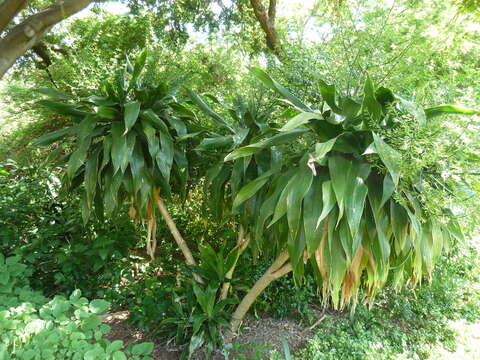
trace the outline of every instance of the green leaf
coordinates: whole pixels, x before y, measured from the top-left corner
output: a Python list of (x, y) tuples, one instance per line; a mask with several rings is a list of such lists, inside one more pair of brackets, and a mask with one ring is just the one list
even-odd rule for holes
[(187, 90), (193, 102), (208, 116), (213, 119), (215, 123), (217, 126), (233, 130), (233, 129), (229, 123), (221, 116), (217, 113), (200, 98), (197, 93), (192, 90)]
[(131, 101), (133, 102), (129, 102), (124, 105), (124, 116), (125, 132), (129, 131), (133, 126), (137, 120), (138, 117), (140, 112), (140, 107), (141, 105), (139, 101)]
[(119, 112), (116, 108), (108, 106), (99, 106), (96, 111), (98, 116), (108, 119), (113, 120), (115, 120), (119, 114)]
[(204, 138), (196, 148), (198, 150), (209, 150), (222, 148), (229, 147), (233, 144), (233, 140), (232, 136), (228, 135), (229, 136), (219, 136), (212, 138)]
[(67, 164), (67, 175), (69, 179), (73, 179), (78, 169), (82, 166), (86, 159), (88, 150), (90, 146), (91, 140), (90, 136), (88, 138), (82, 141), (77, 149), (70, 155), (69, 160)]
[(311, 119), (323, 120), (323, 116), (321, 114), (310, 112), (303, 112), (299, 114), (298, 114), (288, 121), (279, 131), (283, 132), (292, 130), (297, 128), (303, 125), (308, 123)]
[(399, 153), (383, 141), (377, 134), (373, 133), (375, 147), (380, 158), (385, 165), (389, 172), (393, 180), (395, 187), (398, 186), (399, 177), (400, 177), (401, 158), (401, 154)]
[(391, 176), (387, 174), (384, 178), (383, 183), (383, 188), (382, 199), (379, 207), (383, 207), (385, 204), (390, 198), (394, 192), (395, 190), (395, 185), (393, 181)]
[(113, 169), (115, 174), (121, 167), (122, 171), (125, 169), (128, 163), (128, 154), (129, 154), (127, 145), (126, 136), (123, 135), (124, 131), (122, 124), (118, 122), (112, 123), (111, 131), (112, 141), (111, 154)]
[(251, 73), (267, 87), (275, 91), (290, 103), (299, 109), (310, 112), (311, 110), (309, 107), (292, 94), (285, 88), (269, 76), (266, 72), (259, 68), (254, 67), (250, 69)]
[(148, 110), (143, 111), (140, 113), (140, 117), (145, 120), (150, 122), (152, 126), (159, 130), (165, 134), (169, 134), (169, 131), (167, 126), (164, 121), (160, 119), (158, 115), (151, 109), (146, 109)]
[(99, 151), (95, 151), (95, 153), (88, 158), (85, 165), (85, 189), (87, 196), (88, 207), (91, 207), (94, 199), (97, 183), (98, 161)]
[(268, 171), (262, 175), (246, 185), (240, 190), (234, 200), (233, 204), (233, 208), (240, 206), (244, 202), (256, 194), (269, 180), (271, 176), (279, 170), (277, 167)]
[(154, 343), (152, 342), (145, 342), (139, 344), (133, 345), (131, 351), (132, 355), (138, 355), (143, 356), (148, 355), (153, 351), (154, 347)]
[(167, 183), (169, 182), (171, 170), (173, 162), (174, 154), (174, 146), (173, 142), (171, 138), (168, 134), (160, 133), (161, 151), (157, 154), (156, 159), (160, 170)]
[(89, 310), (93, 313), (99, 315), (105, 314), (108, 310), (110, 306), (110, 303), (104, 300), (100, 299), (96, 299), (92, 301), (91, 301), (89, 306)]
[(73, 96), (57, 89), (49, 88), (37, 88), (39, 89), (35, 89), (35, 91), (41, 94), (46, 95), (51, 98), (63, 100), (73, 99)]
[(66, 103), (58, 102), (47, 100), (41, 100), (37, 102), (39, 104), (49, 108), (59, 114), (66, 115), (68, 115), (78, 117), (83, 117), (91, 114), (87, 112), (80, 110), (79, 109), (79, 105), (70, 104)]
[[(355, 179), (351, 179), (349, 185), (348, 183), (346, 191), (345, 210), (346, 214), (348, 223), (350, 229), (351, 237), (356, 238), (360, 223), (363, 212), (365, 201), (367, 195), (368, 189), (364, 182), (362, 178), (357, 176)], [(351, 254), (354, 254), (357, 249), (353, 249)]]
[(429, 119), (445, 114), (453, 114), (470, 115), (479, 114), (479, 110), (466, 108), (456, 105), (441, 105), (433, 107), (432, 107), (425, 109), (426, 118)]
[(328, 215), (335, 205), (336, 203), (335, 196), (333, 188), (332, 183), (329, 179), (328, 181), (324, 181), (322, 184), (322, 200), (323, 206), (322, 211), (317, 221), (316, 226), (317, 230), (322, 220)]
[(302, 202), (312, 183), (313, 179), (313, 175), (311, 169), (305, 164), (301, 164), (297, 174), (292, 178), (289, 192), (287, 198), (287, 219), (289, 227), (290, 235), (292, 239), (296, 239), (300, 223), (302, 211)]
[(242, 147), (235, 150), (229, 154), (225, 157), (224, 161), (228, 161), (233, 160), (251, 155), (263, 149), (282, 144), (293, 140), (305, 134), (309, 130), (303, 129), (293, 129), (262, 140), (259, 142)]
[(33, 142), (32, 146), (36, 147), (39, 146), (43, 146), (51, 144), (59, 140), (68, 135), (71, 135), (75, 129), (75, 127), (68, 127), (66, 128), (52, 132), (43, 136), (39, 138)]
[(319, 177), (317, 176), (313, 178), (313, 182), (304, 198), (303, 205), (303, 223), (305, 231), (305, 235), (307, 250), (310, 257), (315, 252), (319, 245), (321, 238), (322, 230), (317, 224), (322, 212), (323, 204), (322, 195), (322, 183)]
[(332, 111), (338, 114), (342, 114), (342, 110), (337, 106), (335, 99), (336, 95), (335, 86), (334, 84), (330, 85), (329, 85), (322, 80), (319, 80), (319, 82), (320, 92), (323, 99), (328, 105)]
[(338, 137), (336, 137), (331, 139), (326, 142), (320, 143), (316, 143), (315, 146), (315, 151), (313, 155), (313, 157), (317, 163), (320, 163), (327, 153), (330, 152), (334, 145)]
[(374, 121), (379, 122), (381, 118), (382, 112), (382, 107), (380, 103), (376, 100), (374, 88), (373, 84), (368, 76), (364, 87), (364, 97), (362, 107), (364, 109), (370, 114)]
[(150, 123), (142, 119), (141, 124), (142, 124), (142, 128), (147, 140), (149, 152), (152, 159), (155, 159), (157, 154), (160, 150), (160, 145), (159, 140), (156, 135), (156, 131), (150, 124)]

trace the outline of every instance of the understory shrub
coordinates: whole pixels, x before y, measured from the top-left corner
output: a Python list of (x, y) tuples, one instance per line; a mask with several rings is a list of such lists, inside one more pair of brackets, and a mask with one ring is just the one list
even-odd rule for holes
[(19, 257), (6, 257), (0, 253), (0, 360), (17, 359), (50, 359), (54, 360), (63, 359), (101, 360), (108, 359), (117, 360), (128, 359), (153, 359), (148, 356), (153, 349), (153, 343), (143, 343), (128, 347), (122, 351), (124, 347), (123, 341), (118, 340), (111, 342), (102, 337), (110, 331), (110, 326), (101, 323), (99, 316), (107, 312), (110, 305), (107, 301), (98, 299), (90, 301), (81, 296), (81, 290), (75, 290), (69, 297), (57, 296), (50, 300), (30, 288), (26, 280), (31, 273), (26, 265), (19, 262)]
[(7, 255), (19, 254), (32, 268), (31, 285), (34, 289), (41, 290), (47, 295), (71, 293), (75, 289), (81, 289), (82, 293), (88, 297), (103, 297), (106, 290), (121, 280), (122, 273), (129, 264), (130, 250), (135, 247), (137, 235), (135, 228), (125, 215), (120, 214), (115, 220), (107, 222), (96, 219), (83, 224), (81, 210), (78, 206), (78, 195), (74, 193), (60, 196), (60, 172), (43, 167), (21, 166), (11, 161), (0, 164), (0, 251)]

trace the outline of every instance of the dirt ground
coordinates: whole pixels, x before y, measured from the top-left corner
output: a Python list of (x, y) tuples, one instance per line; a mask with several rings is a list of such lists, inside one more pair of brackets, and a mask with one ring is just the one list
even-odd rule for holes
[[(310, 336), (311, 332), (307, 326), (290, 319), (275, 319), (266, 317), (260, 320), (256, 320), (251, 318), (246, 320), (242, 328), (242, 333), (232, 341), (242, 344), (242, 353), (248, 359), (253, 358), (255, 352), (253, 344), (270, 344), (272, 349), (276, 349), (283, 354), (283, 346), (281, 342), (282, 337), (287, 341), (292, 352), (300, 348)], [(128, 324), (127, 320), (129, 315), (128, 311), (119, 312), (108, 314), (103, 317), (103, 322), (109, 325), (112, 329), (110, 333), (105, 336), (109, 340), (123, 340), (125, 346), (143, 342), (150, 341), (155, 344), (154, 350), (151, 356), (157, 360), (175, 360), (179, 359), (181, 351), (176, 347), (166, 344), (158, 339), (153, 338), (144, 332), (134, 328)], [(213, 360), (223, 360), (224, 356), (217, 354), (213, 358)], [(235, 359), (235, 354), (230, 357)]]

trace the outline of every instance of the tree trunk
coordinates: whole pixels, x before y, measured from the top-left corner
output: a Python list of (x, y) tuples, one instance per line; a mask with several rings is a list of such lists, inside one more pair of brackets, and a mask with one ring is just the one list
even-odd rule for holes
[(231, 327), (231, 331), (235, 333), (237, 332), (245, 315), (253, 303), (263, 290), (273, 281), (292, 271), (292, 265), (288, 262), (289, 256), (288, 251), (284, 250), (267, 270), (264, 274), (254, 285), (241, 301), (232, 316)]
[(78, 12), (88, 6), (94, 0), (65, 0), (53, 5), (38, 13), (31, 16), (8, 32), (4, 38), (0, 40), (0, 80), (16, 60), (20, 57), (28, 50), (37, 44), (45, 33), (54, 25), (68, 17)]
[(227, 298), (229, 290), (231, 286), (230, 280), (232, 279), (238, 260), (241, 255), (247, 247), (250, 241), (250, 235), (246, 234), (242, 225), (240, 225), (236, 248), (238, 248), (238, 252), (234, 263), (232, 267), (225, 276), (228, 282), (224, 282), (222, 287), (220, 299), (222, 300)]
[(269, 0), (269, 4), (268, 11), (262, 4), (261, 0), (250, 0), (251, 5), (254, 11), (255, 16), (257, 20), (260, 24), (262, 28), (265, 33), (267, 47), (280, 58), (282, 54), (281, 53), (281, 48), (278, 37), (275, 27), (276, 10), (277, 0)]

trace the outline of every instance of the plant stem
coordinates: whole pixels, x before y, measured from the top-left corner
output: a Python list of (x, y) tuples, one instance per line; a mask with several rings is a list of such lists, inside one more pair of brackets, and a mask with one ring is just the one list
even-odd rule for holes
[(234, 333), (237, 332), (245, 315), (253, 303), (263, 290), (273, 281), (292, 271), (292, 265), (288, 262), (289, 256), (288, 251), (284, 250), (267, 270), (262, 277), (258, 280), (241, 301), (232, 316), (231, 329)]
[[(169, 214), (168, 210), (162, 198), (155, 191), (154, 198), (158, 208), (178, 246), (185, 258), (187, 265), (196, 265), (196, 262), (187, 244), (181, 235), (177, 228), (175, 223)], [(203, 280), (196, 273), (194, 276), (195, 280), (203, 284)]]
[(228, 282), (224, 282), (222, 287), (220, 299), (222, 300), (227, 298), (228, 292), (230, 288), (231, 284), (230, 280), (232, 279), (238, 260), (241, 255), (247, 247), (250, 241), (250, 235), (246, 234), (242, 225), (240, 225), (236, 248), (238, 248), (237, 256), (234, 263), (232, 267), (225, 276)]

